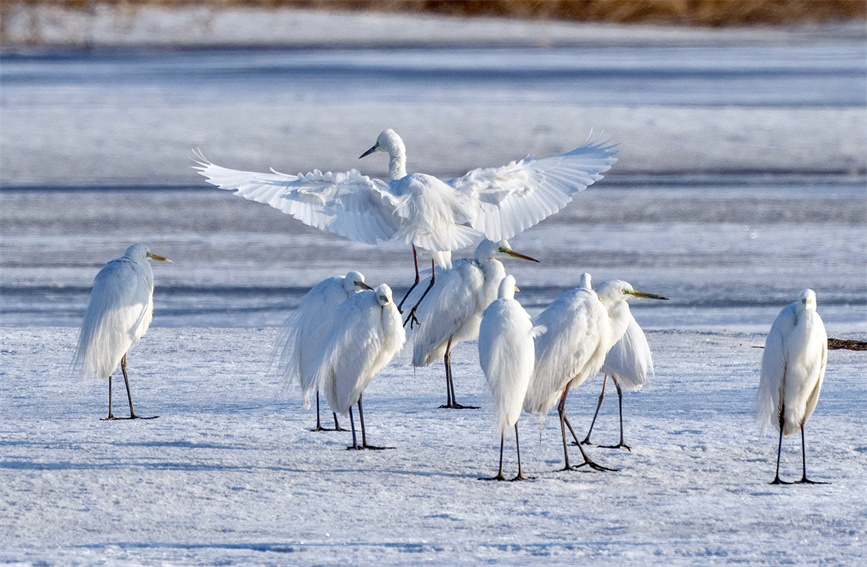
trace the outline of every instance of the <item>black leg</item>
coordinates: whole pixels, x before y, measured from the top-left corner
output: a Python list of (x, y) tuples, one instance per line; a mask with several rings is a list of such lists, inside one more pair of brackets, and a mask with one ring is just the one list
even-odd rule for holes
[(809, 480), (806, 475), (805, 448), (805, 439), (804, 428), (803, 423), (801, 427), (802, 447), (802, 479), (796, 482), (798, 483), (817, 484), (830, 484), (825, 482)]
[(316, 427), (310, 431), (316, 432), (321, 431), (347, 431), (340, 427), (336, 413), (332, 412), (334, 422), (335, 426), (333, 429), (322, 427), (320, 419), (320, 394), (317, 390), (316, 397), (316, 412), (317, 416), (316, 421)]
[(604, 377), (603, 383), (602, 390), (599, 396), (596, 410), (586, 437), (581, 443), (584, 444), (590, 444), (590, 437), (602, 403), (604, 399), (605, 392), (605, 388), (607, 383), (608, 376), (607, 373)]
[(416, 249), (414, 245), (412, 245), (413, 255), (414, 259), (415, 277), (414, 283), (409, 289), (401, 301), (398, 305), (398, 310), (403, 314), (402, 307), (404, 303), (411, 293), (420, 282), (420, 275), (418, 267), (417, 253)]
[(503, 474), (503, 457), (504, 439), (504, 435), (505, 434), (501, 433), (501, 439), (499, 455), (499, 469), (497, 475), (493, 477), (480, 477), (479, 480), (489, 480), (504, 481), (506, 480)]
[(779, 476), (780, 459), (784, 425), (784, 406), (781, 402), (781, 404), (778, 416), (778, 423), (780, 432), (778, 446), (775, 477), (771, 484), (790, 484), (781, 480)]
[(352, 409), (350, 405), (349, 412), (350, 422), (351, 426), (352, 438), (352, 446), (346, 448), (352, 450), (360, 450), (361, 448), (357, 443), (356, 431), (355, 428), (354, 419), (352, 413)]
[(362, 439), (362, 448), (370, 450), (377, 450), (394, 449), (394, 447), (374, 446), (368, 444), (366, 440), (366, 436), (362, 405), (362, 396), (359, 396), (358, 404), (360, 425), (361, 425)]
[[(516, 446), (518, 469), (518, 473), (515, 477), (511, 479), (512, 481), (525, 480), (532, 480), (536, 477), (527, 476), (523, 476), (522, 469), (520, 453), (520, 448), (518, 430), (518, 425), (516, 421), (515, 426), (516, 442)], [(501, 457), (501, 464), (502, 462), (502, 455)], [(502, 464), (501, 469), (502, 471)], [(502, 447), (501, 450), (502, 453)]]
[(344, 428), (340, 427), (338, 420), (338, 418), (336, 412), (332, 412), (334, 422), (335, 426), (334, 431), (339, 431), (343, 432), (348, 431)]
[(108, 378), (109, 386), (109, 410), (108, 417), (103, 420), (114, 420), (116, 419), (112, 411), (112, 377), (110, 374)]
[(573, 440), (572, 445), (578, 445), (579, 443), (577, 436), (574, 429), (571, 425), (570, 421), (569, 421), (567, 416), (564, 416), (564, 421), (566, 426), (570, 432), (572, 436)]
[(126, 367), (126, 355), (124, 355), (121, 360), (121, 368), (123, 375), (129, 402), (130, 412), (130, 417), (127, 419), (154, 419), (158, 417), (158, 416), (145, 417), (143, 418), (135, 414), (131, 397), (131, 393), (129, 385), (127, 372)]
[(447, 344), (446, 351), (444, 357), (444, 364), (446, 373), (447, 389), (447, 404), (439, 407), (443, 408), (458, 409), (478, 409), (478, 406), (467, 406), (459, 404), (456, 402), (452, 371), (450, 363), (451, 337)]
[(622, 448), (631, 452), (631, 447), (625, 444), (624, 440), (623, 427), (622, 404), (622, 389), (616, 379), (612, 378), (616, 388), (618, 396), (619, 419), (620, 427), (620, 442), (616, 445), (600, 446), (606, 448)]
[(436, 278), (436, 273), (434, 260), (432, 258), (431, 263), (431, 278), (428, 286), (417, 303), (413, 306), (403, 324), (405, 326), (409, 321), (411, 330), (414, 323), (418, 323), (416, 316), (417, 309), (418, 307), (435, 284)]
[(564, 471), (573, 470), (570, 464), (567, 447), (565, 433), (565, 402), (571, 383), (566, 386), (561, 396), (561, 399), (558, 405), (558, 412), (560, 420), (560, 424), (563, 447), (564, 455), (564, 468), (559, 470)]

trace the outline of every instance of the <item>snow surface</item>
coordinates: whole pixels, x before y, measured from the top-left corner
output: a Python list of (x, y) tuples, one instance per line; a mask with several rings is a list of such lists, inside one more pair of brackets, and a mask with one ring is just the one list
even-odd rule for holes
[[(807, 426), (808, 474), (830, 485), (772, 486), (775, 436), (760, 437), (750, 411), (759, 375), (761, 334), (670, 330), (649, 332), (658, 372), (639, 393), (625, 395), (626, 439), (633, 452), (588, 448), (595, 461), (621, 469), (611, 473), (555, 472), (563, 464), (556, 418), (547, 419), (540, 438), (536, 418), (523, 417), (520, 426), (525, 473), (537, 477), (534, 482), (498, 483), (477, 480), (495, 473), (498, 447), (491, 410), (438, 410), (445, 395), (441, 365), (413, 371), (407, 361), (389, 366), (365, 392), (365, 414), (370, 442), (396, 447), (382, 452), (347, 452), (350, 433), (312, 433), (313, 413), (301, 411), (297, 392), (285, 393), (267, 371), (276, 328), (153, 328), (129, 357), (134, 400), (140, 415), (161, 415), (155, 421), (99, 422), (106, 412), (106, 382), (76, 382), (67, 376), (76, 330), (56, 327), (2, 328), (2, 396), (0, 478), (0, 559), (6, 561), (103, 564), (218, 564), (531, 564), (613, 560), (620, 564), (858, 564), (864, 555), (867, 523), (867, 445), (864, 440), (864, 353), (831, 351), (825, 387), (816, 412)], [(460, 401), (486, 405), (485, 383), (471, 344), (457, 348), (454, 375)], [(590, 380), (570, 397), (569, 412), (578, 432), (587, 430), (602, 378)], [(616, 403), (606, 400), (592, 439), (598, 443), (616, 442)], [(793, 481), (801, 471), (797, 438), (785, 439), (782, 477)], [(515, 471), (513, 445), (507, 441), (506, 473)], [(122, 395), (114, 412), (125, 412)]]
[[(306, 35), (280, 49), (4, 49), (0, 69), (0, 456), (0, 561), (28, 564), (571, 564), (584, 560), (632, 565), (861, 563), (867, 548), (867, 445), (864, 441), (867, 360), (863, 352), (831, 351), (823, 394), (807, 428), (808, 474), (827, 485), (772, 486), (776, 437), (760, 435), (752, 416), (763, 338), (778, 311), (805, 287), (813, 287), (830, 336), (863, 339), (867, 333), (867, 114), (863, 30), (820, 28), (805, 30), (664, 30), (298, 13), (298, 29), (328, 30), (359, 43), (323, 49)], [(624, 396), (627, 452), (590, 448), (592, 457), (618, 473), (558, 472), (562, 457), (556, 420), (524, 416), (520, 424), (524, 466), (533, 483), (491, 483), (476, 479), (495, 473), (498, 444), (474, 341), (457, 346), (452, 361), (458, 398), (483, 410), (438, 410), (445, 395), (442, 365), (412, 370), (407, 349), (371, 383), (364, 400), (370, 442), (396, 447), (382, 452), (349, 452), (349, 433), (312, 433), (313, 413), (302, 411), (298, 392), (281, 384), (268, 367), (279, 324), (310, 286), (325, 277), (359, 268), (373, 284), (386, 280), (399, 292), (410, 284), (409, 250), (395, 243), (369, 247), (307, 228), (274, 210), (208, 187), (190, 170), (190, 147), (227, 166), (295, 170), (354, 167), (382, 176), (386, 163), (355, 159), (387, 125), (408, 139), (410, 168), (449, 176), (473, 167), (572, 149), (593, 127), (620, 141), (621, 158), (610, 174), (558, 214), (512, 240), (513, 248), (542, 260), (540, 265), (507, 262), (523, 291), (517, 297), (534, 314), (589, 270), (597, 281), (620, 277), (671, 302), (634, 302), (633, 313), (648, 333), (657, 371), (641, 392)], [(95, 272), (136, 240), (176, 262), (155, 267), (155, 325), (128, 357), (136, 411), (158, 420), (106, 422), (106, 383), (72, 378), (70, 365), (77, 331)], [(157, 37), (167, 46), (184, 23), (146, 11), (119, 28), (90, 23), (73, 32), (98, 46)], [(214, 14), (224, 44), (251, 45), (250, 30), (262, 30), (264, 43), (281, 34), (253, 16)], [(570, 395), (569, 414), (580, 435), (589, 424), (602, 378), (597, 376)], [(616, 441), (616, 403), (606, 401), (592, 439), (603, 444)], [(789, 437), (784, 444), (783, 478), (799, 477), (799, 441)], [(383, 30), (401, 28), (400, 48), (382, 43)], [(537, 48), (540, 28), (556, 30), (552, 48)], [(115, 379), (115, 413), (124, 415), (123, 385)], [(211, 46), (215, 36), (193, 29), (189, 36)], [(507, 440), (506, 473), (514, 471), (513, 445)], [(437, 32), (454, 40), (440, 50)]]

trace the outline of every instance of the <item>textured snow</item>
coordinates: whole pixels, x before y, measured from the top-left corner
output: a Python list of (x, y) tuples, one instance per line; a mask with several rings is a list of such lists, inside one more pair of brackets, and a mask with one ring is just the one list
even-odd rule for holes
[[(825, 485), (772, 486), (776, 438), (761, 435), (752, 415), (764, 337), (778, 311), (806, 287), (814, 288), (830, 337), (864, 339), (867, 334), (867, 122), (863, 30), (832, 28), (801, 30), (664, 30), (296, 13), (277, 18), (300, 18), (280, 49), (4, 49), (0, 69), (0, 493), (0, 561), (21, 564), (573, 564), (582, 560), (633, 565), (862, 563), (867, 547), (867, 445), (864, 441), (867, 361), (863, 352), (831, 351), (821, 399), (807, 427), (808, 474)], [(633, 303), (633, 313), (648, 334), (656, 371), (641, 391), (624, 395), (626, 439), (633, 452), (589, 447), (593, 459), (619, 472), (558, 472), (562, 457), (556, 420), (523, 416), (520, 427), (526, 483), (484, 483), (496, 470), (498, 440), (474, 341), (460, 344), (452, 355), (457, 396), (482, 410), (441, 410), (445, 392), (442, 364), (413, 370), (408, 347), (373, 381), (363, 398), (370, 443), (396, 447), (382, 452), (348, 452), (349, 433), (313, 433), (298, 391), (282, 384), (268, 368), (279, 325), (313, 283), (358, 268), (373, 285), (386, 281), (400, 294), (411, 282), (410, 251), (396, 242), (371, 247), (309, 229), (275, 210), (205, 186), (190, 168), (190, 147), (229, 167), (299, 171), (358, 167), (357, 157), (387, 125), (398, 130), (408, 143), (410, 169), (448, 175), (533, 154), (550, 155), (576, 147), (593, 127), (620, 142), (621, 157), (611, 173), (556, 215), (512, 240), (512, 248), (542, 260), (539, 265), (506, 260), (521, 289), (517, 297), (534, 315), (588, 270), (597, 282), (618, 277), (671, 301)], [(107, 384), (73, 377), (70, 361), (93, 277), (102, 265), (138, 240), (176, 263), (155, 265), (154, 326), (128, 356), (136, 411), (156, 420), (105, 422)], [(146, 8), (116, 29), (106, 20), (51, 20), (42, 30), (60, 44), (172, 44), (182, 35), (197, 44), (251, 45), (251, 29), (268, 41), (282, 34), (257, 17), (215, 13), (207, 30)], [(587, 429), (602, 381), (597, 375), (571, 394), (567, 410), (580, 435)], [(614, 397), (604, 403), (592, 440), (608, 444), (618, 438)], [(800, 442), (785, 439), (782, 478), (800, 477)], [(313, 29), (353, 40), (323, 48)], [(122, 381), (115, 377), (115, 414), (126, 412)], [(385, 175), (386, 163), (365, 161), (363, 173)], [(506, 474), (515, 471), (512, 438), (506, 438)], [(541, 30), (551, 30), (551, 48), (537, 48)], [(403, 38), (388, 46), (380, 38), (392, 28)], [(19, 29), (24, 20), (7, 20), (6, 31)]]

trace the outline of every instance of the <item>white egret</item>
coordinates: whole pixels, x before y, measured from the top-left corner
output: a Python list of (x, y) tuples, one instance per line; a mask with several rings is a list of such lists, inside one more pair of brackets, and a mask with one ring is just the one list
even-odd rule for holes
[(480, 326), (478, 346), (480, 363), (493, 397), (500, 437), (499, 471), (491, 480), (505, 480), (503, 473), (503, 449), (505, 428), (515, 426), (518, 473), (512, 480), (527, 480), (533, 477), (525, 477), (522, 472), (517, 424), (535, 363), (534, 338), (546, 330), (541, 327), (534, 327), (530, 317), (514, 296), (517, 287), (513, 276), (507, 275), (501, 281), (498, 292), (498, 298), (485, 309)]
[[(322, 427), (320, 419), (319, 386), (316, 379), (318, 369), (316, 355), (317, 348), (323, 342), (329, 331), (333, 322), (334, 313), (338, 306), (352, 294), (363, 289), (373, 289), (364, 282), (364, 276), (356, 271), (350, 271), (347, 275), (328, 278), (318, 283), (303, 296), (298, 307), (285, 321), (278, 337), (277, 348), (280, 354), (279, 371), (290, 383), (297, 383), (301, 386), (304, 409), (309, 408), (312, 393), (316, 392), (316, 428), (312, 431), (329, 431)], [(336, 414), (333, 414), (335, 431), (341, 431)]]
[(622, 408), (622, 389), (637, 391), (645, 384), (648, 371), (653, 374), (653, 366), (652, 357), (646, 335), (630, 313), (630, 320), (624, 334), (621, 338), (608, 353), (601, 370), (604, 375), (602, 388), (595, 413), (586, 437), (581, 443), (590, 445), (590, 437), (602, 403), (608, 378), (611, 377), (617, 391), (620, 429), (620, 440), (618, 445), (603, 445), (604, 448), (624, 448), (631, 451), (630, 447), (624, 443)]
[(779, 427), (780, 432), (775, 477), (771, 484), (788, 484), (779, 478), (780, 455), (783, 436), (800, 431), (802, 444), (802, 478), (797, 483), (818, 483), (808, 479), (806, 473), (804, 426), (816, 407), (824, 377), (827, 359), (827, 335), (822, 320), (817, 311), (816, 293), (807, 288), (800, 295), (799, 300), (784, 307), (774, 322), (767, 337), (763, 354), (758, 394), (757, 415), (764, 428), (773, 423)]
[(573, 468), (569, 462), (565, 433), (565, 403), (570, 388), (578, 386), (601, 369), (608, 351), (622, 336), (628, 324), (629, 312), (625, 302), (626, 297), (648, 297), (658, 299), (665, 298), (635, 290), (626, 282), (607, 282), (599, 287), (599, 295), (589, 288), (590, 277), (588, 273), (582, 277), (582, 287), (568, 291), (557, 298), (534, 320), (534, 324), (546, 327), (547, 332), (536, 339), (536, 363), (531, 384), (524, 403), (525, 411), (539, 413), (542, 417), (559, 401), (558, 407), (565, 464), (563, 471), (587, 465), (598, 470), (611, 470), (593, 463), (578, 443), (585, 462)]
[[(171, 262), (171, 260), (154, 254), (143, 244), (134, 244), (128, 248), (123, 256), (109, 262), (99, 271), (94, 280), (90, 300), (84, 315), (73, 362), (74, 367), (84, 376), (95, 376), (109, 379), (109, 407), (108, 420), (140, 418), (135, 413), (130, 391), (126, 366), (127, 354), (146, 332), (152, 319), (153, 303), (153, 272), (148, 260)], [(112, 374), (120, 363), (128, 396), (130, 411), (130, 418), (115, 418), (112, 411)]]
[[(362, 400), (363, 391), (372, 379), (402, 348), (406, 339), (400, 313), (393, 301), (391, 290), (387, 284), (382, 284), (373, 291), (362, 291), (349, 296), (335, 311), (330, 331), (318, 350), (318, 380), (325, 392), (332, 411), (339, 414), (349, 413), (352, 430), (354, 449), (381, 449), (367, 444), (363, 417)], [(362, 446), (358, 446), (352, 412), (352, 405), (358, 404), (362, 436)]]
[(474, 406), (464, 406), (457, 403), (453, 384), (450, 360), (451, 349), (460, 342), (474, 339), (478, 336), (482, 313), (496, 299), (500, 283), (506, 275), (504, 266), (498, 258), (510, 256), (534, 262), (538, 261), (510, 249), (507, 241), (495, 242), (485, 239), (476, 248), (474, 259), (463, 259), (455, 261), (451, 269), (441, 270), (436, 282), (429, 290), (428, 296), (419, 306), (420, 325), (414, 337), (413, 362), (415, 367), (427, 366), (442, 357), (445, 368), (447, 388), (447, 402), (441, 408), (474, 408)]
[(572, 196), (600, 179), (616, 160), (614, 145), (593, 140), (566, 154), (536, 160), (528, 157), (501, 167), (473, 169), (463, 176), (445, 182), (433, 176), (419, 173), (406, 174), (406, 147), (394, 130), (388, 129), (379, 134), (375, 145), (360, 157), (381, 151), (389, 154), (389, 182), (371, 178), (354, 170), (336, 173), (316, 171), (305, 174), (261, 173), (232, 170), (215, 165), (198, 153), (196, 170), (211, 183), (223, 189), (232, 190), (245, 198), (270, 205), (308, 225), (368, 244), (397, 239), (412, 245), (416, 264), (416, 285), (419, 280), (416, 247), (429, 251), (440, 268), (450, 268), (450, 252), (467, 246), (480, 234), (493, 241), (507, 240), (558, 211), (571, 201)]

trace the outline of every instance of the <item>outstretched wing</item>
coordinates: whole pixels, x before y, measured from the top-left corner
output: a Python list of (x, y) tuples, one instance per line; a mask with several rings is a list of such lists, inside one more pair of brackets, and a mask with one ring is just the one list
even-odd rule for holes
[(394, 204), (384, 181), (368, 178), (356, 170), (335, 173), (316, 170), (306, 174), (290, 175), (277, 172), (263, 173), (234, 170), (215, 165), (209, 161), (200, 153), (196, 153), (197, 164), (194, 168), (212, 184), (222, 189), (231, 190), (247, 199), (266, 204), (294, 217), (307, 225), (361, 242), (372, 244), (393, 238), (400, 226), (399, 219), (393, 214)]
[(589, 141), (579, 148), (561, 155), (535, 160), (529, 157), (499, 168), (483, 168), (472, 170), (462, 177), (449, 181), (456, 191), (477, 207), (473, 227), (483, 232), (487, 238), (493, 241), (507, 240), (558, 211), (571, 201), (572, 196), (602, 178), (601, 174), (609, 169), (616, 160), (616, 146), (609, 142)]

